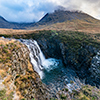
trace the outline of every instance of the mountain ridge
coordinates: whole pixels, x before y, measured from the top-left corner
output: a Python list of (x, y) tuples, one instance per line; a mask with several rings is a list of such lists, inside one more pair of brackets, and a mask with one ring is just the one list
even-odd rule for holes
[(39, 29), (46, 30), (60, 30), (75, 31), (88, 32), (88, 33), (92, 32), (93, 33), (99, 33), (100, 31), (100, 20), (96, 19), (93, 17), (83, 12), (79, 11), (70, 11), (62, 10), (58, 10), (52, 13), (48, 13), (38, 22), (34, 24), (35, 25), (27, 29), (37, 30), (41, 30)]
[[(57, 30), (58, 28), (59, 27), (60, 27), (59, 29), (61, 30), (62, 30), (62, 26), (61, 28), (62, 24), (61, 26), (60, 24), (66, 23), (65, 24), (64, 28), (66, 26), (67, 28), (65, 29), (69, 28), (69, 26), (67, 25), (72, 25), (69, 23), (73, 22), (75, 24), (71, 26), (72, 27), (75, 29), (76, 27), (80, 27), (76, 25), (76, 23), (81, 24), (81, 22), (83, 23), (90, 24), (90, 26), (93, 25), (93, 27), (98, 27), (94, 25), (99, 25), (100, 27), (100, 20), (96, 19), (93, 17), (83, 12), (79, 11), (74, 11), (60, 10), (56, 10), (52, 13), (48, 13), (42, 18), (37, 22), (25, 23), (10, 22), (5, 19), (1, 16), (0, 17), (0, 28), (16, 29), (33, 29), (31, 30), (37, 29), (52, 29), (51, 26), (56, 28), (52, 28), (55, 30)], [(56, 25), (58, 24), (59, 24), (60, 25)], [(86, 24), (85, 27), (87, 26)], [(67, 22), (68, 24), (66, 24)]]

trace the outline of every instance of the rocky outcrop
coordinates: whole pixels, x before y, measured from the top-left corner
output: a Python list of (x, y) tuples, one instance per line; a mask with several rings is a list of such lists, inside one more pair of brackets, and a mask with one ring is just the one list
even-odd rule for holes
[(67, 67), (71, 67), (72, 69), (76, 71), (77, 74), (80, 79), (84, 79), (86, 84), (90, 84), (96, 86), (94, 85), (99, 86), (100, 84), (100, 69), (99, 71), (100, 67), (100, 61), (98, 49), (97, 49), (92, 46), (85, 45), (85, 44), (78, 49), (77, 53), (73, 52), (70, 52), (65, 45), (61, 43), (60, 46), (61, 52), (63, 59), (63, 61)]
[[(34, 66), (31, 65), (29, 55), (29, 51), (27, 47), (21, 43), (15, 40), (2, 39), (1, 45), (0, 48), (2, 48), (2, 52), (1, 53), (3, 54), (0, 54), (0, 65), (1, 63), (0, 69), (4, 70), (5, 74), (3, 75), (2, 79), (5, 79), (4, 80), (3, 84), (4, 82), (5, 87), (9, 87), (7, 89), (7, 91), (11, 89), (13, 90), (11, 91), (15, 91), (17, 96), (19, 96), (19, 99), (16, 100), (18, 100), (22, 99), (31, 100), (33, 99), (38, 100), (46, 100), (47, 98), (51, 98), (52, 96), (52, 95), (49, 90), (50, 89), (47, 89), (45, 85), (42, 83), (40, 78), (38, 74), (37, 75), (37, 71), (36, 73), (33, 68)], [(5, 57), (3, 58), (1, 57), (2, 55)], [(7, 61), (7, 59), (10, 55), (10, 57)], [(6, 60), (4, 58), (6, 57), (7, 57)], [(3, 53), (4, 51), (4, 55)], [(5, 67), (2, 67), (3, 66)]]
[(89, 69), (91, 66), (91, 61), (93, 56), (96, 55), (97, 51), (98, 53), (98, 49), (94, 48), (93, 46), (89, 46), (84, 44), (76, 51), (74, 53), (73, 49), (68, 48), (68, 45), (61, 42), (62, 43), (55, 41), (57, 40), (52, 40), (52, 42), (47, 39), (48, 40), (43, 39), (39, 39), (38, 42), (42, 49), (42, 50), (46, 56), (47, 57), (54, 57), (58, 59), (62, 59), (62, 61), (66, 67), (70, 67), (74, 70), (76, 70), (76, 72), (79, 78), (87, 80), (86, 81), (86, 83), (90, 83), (90, 84), (94, 85), (93, 82), (89, 82), (88, 80), (90, 79), (90, 75), (91, 73)]
[(39, 44), (43, 52), (46, 57), (47, 58), (51, 58), (49, 57), (60, 59), (61, 57), (61, 51), (59, 45), (60, 42), (57, 40), (53, 39), (49, 39), (41, 38), (42, 39), (38, 39), (37, 41)]

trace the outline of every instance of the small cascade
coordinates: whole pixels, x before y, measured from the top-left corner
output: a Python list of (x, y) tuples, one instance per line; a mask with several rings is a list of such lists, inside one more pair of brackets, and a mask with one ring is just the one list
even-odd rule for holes
[[(59, 60), (52, 58), (46, 59), (41, 50), (38, 44), (35, 40), (29, 40), (21, 39), (20, 41), (25, 44), (28, 48), (30, 52), (30, 56), (31, 62), (33, 66), (35, 71), (40, 75), (41, 79), (43, 79), (44, 75), (43, 69), (44, 70), (45, 70), (49, 71), (57, 67), (59, 63)], [(56, 67), (53, 66), (54, 64), (55, 66)]]

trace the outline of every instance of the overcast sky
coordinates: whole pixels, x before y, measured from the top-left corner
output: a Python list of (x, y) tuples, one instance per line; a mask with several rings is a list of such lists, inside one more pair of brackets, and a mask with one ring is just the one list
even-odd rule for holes
[(43, 0), (45, 1), (41, 0), (0, 0), (0, 15), (4, 17), (5, 19), (9, 21), (22, 22), (31, 22), (40, 20), (47, 12), (53, 12), (57, 7), (58, 6), (62, 6), (66, 8), (68, 10), (80, 10), (89, 14), (95, 17), (96, 18), (100, 19), (100, 0)]

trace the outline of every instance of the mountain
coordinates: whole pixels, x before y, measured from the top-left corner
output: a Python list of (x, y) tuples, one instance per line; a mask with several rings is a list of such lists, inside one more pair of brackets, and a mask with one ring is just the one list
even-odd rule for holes
[(58, 23), (69, 21), (79, 19), (79, 20), (83, 20), (91, 23), (92, 22), (87, 19), (95, 20), (96, 20), (96, 19), (89, 15), (88, 14), (77, 11), (67, 11), (61, 10), (57, 10), (53, 13), (47, 13), (38, 23), (43, 25), (44, 24)]
[(54, 11), (56, 12), (51, 13), (47, 13), (41, 20), (34, 24), (35, 25), (30, 28), (30, 29), (34, 30), (34, 29), (38, 30), (42, 29), (49, 30), (67, 30), (76, 31), (80, 31), (84, 32), (82, 31), (89, 32), (96, 32), (96, 33), (100, 32), (100, 20), (96, 19), (93, 17), (85, 13), (78, 11), (74, 11), (58, 10)]
[(89, 15), (83, 12), (77, 11), (69, 11), (63, 10), (59, 9), (61, 10), (56, 10), (52, 13), (47, 13), (42, 19), (35, 23), (31, 22), (33, 23), (20, 23), (10, 22), (6, 20), (2, 17), (0, 15), (0, 28), (21, 29), (27, 29), (38, 30), (42, 29), (49, 30), (66, 30), (77, 31), (75, 30), (79, 31), (92, 32), (96, 32), (96, 33), (100, 32), (100, 20), (96, 19)]
[(5, 19), (1, 16), (0, 17), (0, 28), (5, 28), (12, 29), (10, 28), (15, 29), (26, 29), (24, 28), (29, 27), (35, 23), (22, 23), (10, 22)]

